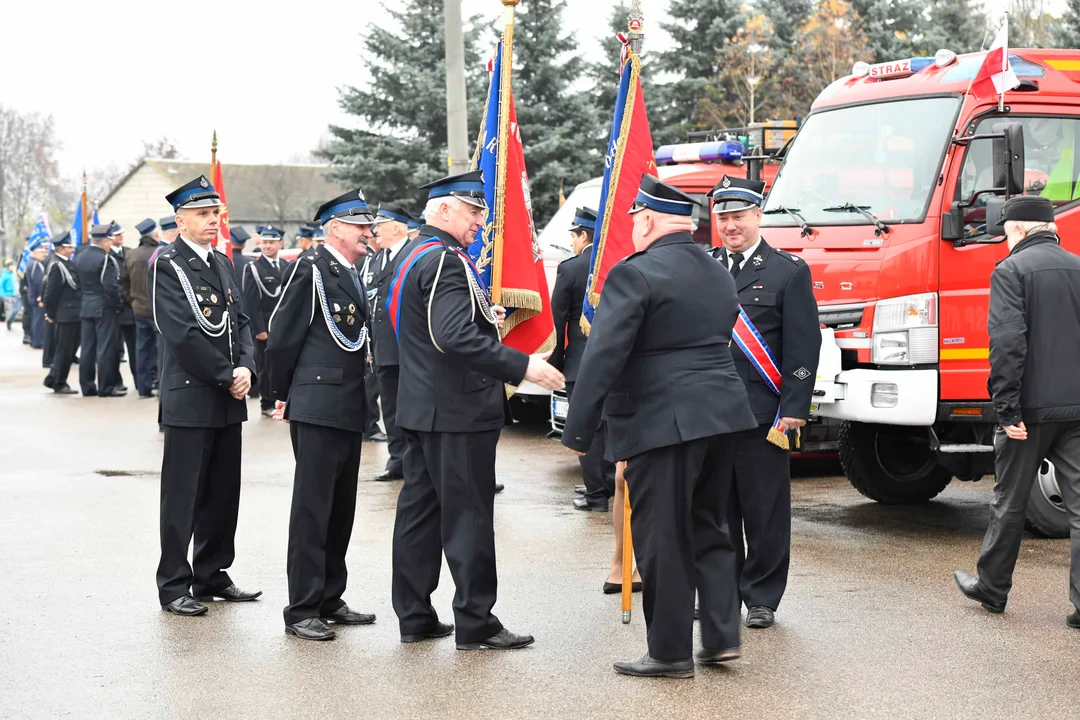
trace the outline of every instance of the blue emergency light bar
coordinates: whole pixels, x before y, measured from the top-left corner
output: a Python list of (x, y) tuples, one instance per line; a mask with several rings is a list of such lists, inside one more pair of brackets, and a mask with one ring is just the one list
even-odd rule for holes
[(664, 165), (701, 162), (720, 162), (726, 164), (734, 164), (742, 159), (745, 153), (745, 148), (741, 142), (732, 140), (701, 143), (690, 143), (667, 145), (660, 146), (657, 150), (655, 158), (658, 165)]

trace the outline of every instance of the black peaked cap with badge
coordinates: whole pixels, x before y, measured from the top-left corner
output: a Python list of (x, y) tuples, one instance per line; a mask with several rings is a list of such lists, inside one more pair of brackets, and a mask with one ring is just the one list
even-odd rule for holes
[(158, 222), (161, 230), (165, 231), (177, 228), (175, 216), (169, 216), (161, 218)]
[(251, 236), (242, 226), (230, 227), (230, 238), (232, 242), (241, 245), (247, 242)]
[(654, 176), (646, 174), (642, 176), (638, 194), (629, 211), (630, 215), (646, 209), (654, 210), (660, 213), (683, 216), (691, 216), (693, 212), (693, 207), (701, 204), (692, 197), (674, 187), (664, 183)]
[(70, 230), (68, 230), (52, 238), (52, 243), (54, 248), (65, 247), (75, 247), (75, 241)]
[(220, 196), (208, 179), (201, 175), (165, 196), (166, 200), (171, 204), (176, 211), (183, 209), (192, 209), (217, 206), (221, 206)]
[(430, 200), (442, 197), (454, 197), (471, 205), (487, 209), (483, 172), (478, 170), (456, 175), (448, 176), (424, 185), (418, 189), (428, 190), (428, 199)]
[(256, 231), (263, 240), (272, 240), (281, 241), (284, 237), (283, 231), (279, 228), (271, 224), (263, 226), (256, 226)]
[(597, 211), (591, 208), (585, 207), (578, 207), (575, 211), (573, 220), (570, 230), (579, 232), (583, 230), (588, 230), (595, 231), (597, 222)]
[(376, 223), (393, 222), (399, 222), (408, 225), (411, 221), (411, 215), (404, 209), (397, 205), (385, 203), (380, 205), (376, 219)]
[(140, 236), (146, 236), (152, 233), (157, 227), (157, 223), (151, 218), (146, 218), (135, 225), (136, 230), (140, 233)]
[(762, 207), (766, 185), (764, 182), (729, 176), (725, 175), (709, 194), (713, 201), (712, 214), (719, 214), (739, 211), (752, 207)]
[(370, 225), (375, 223), (375, 213), (367, 203), (362, 189), (356, 188), (345, 193), (323, 204), (317, 211), (313, 220), (321, 226), (335, 219), (349, 224)]

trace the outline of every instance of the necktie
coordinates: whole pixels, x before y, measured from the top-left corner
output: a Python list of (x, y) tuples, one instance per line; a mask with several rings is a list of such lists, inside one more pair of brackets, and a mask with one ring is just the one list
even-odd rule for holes
[(730, 256), (732, 263), (730, 270), (732, 277), (737, 279), (741, 271), (741, 266), (745, 256), (741, 253), (734, 253)]
[(388, 262), (389, 258), (389, 250), (383, 254), (380, 266), (380, 271), (384, 270)]
[(350, 265), (347, 269), (350, 276), (354, 284), (356, 290), (359, 297), (363, 297), (363, 293), (359, 279), (358, 274), (355, 268)]

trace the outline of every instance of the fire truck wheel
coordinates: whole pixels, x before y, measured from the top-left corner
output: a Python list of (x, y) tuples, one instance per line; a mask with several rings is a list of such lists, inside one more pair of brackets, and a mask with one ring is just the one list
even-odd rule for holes
[(838, 438), (839, 454), (843, 470), (853, 487), (866, 497), (885, 504), (915, 504), (927, 502), (939, 494), (951, 482), (952, 474), (937, 463), (936, 457), (927, 440), (891, 427), (844, 421), (841, 425)]
[(1068, 518), (1058, 486), (1055, 469), (1050, 461), (1044, 460), (1037, 475), (1029, 497), (1026, 519), (1026, 526), (1030, 531), (1049, 538), (1064, 538), (1069, 536), (1069, 525)]

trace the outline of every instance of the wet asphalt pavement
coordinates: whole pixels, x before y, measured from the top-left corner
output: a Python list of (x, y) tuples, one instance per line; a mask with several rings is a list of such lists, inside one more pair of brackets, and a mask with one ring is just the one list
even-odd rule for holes
[[(987, 516), (990, 482), (952, 484), (934, 504), (916, 508), (883, 507), (859, 496), (830, 461), (799, 465), (794, 486), (794, 542), (790, 585), (774, 629), (744, 631), (742, 659), (684, 681), (625, 678), (612, 672), (612, 661), (644, 652), (644, 624), (638, 605), (630, 625), (620, 623), (619, 597), (600, 594), (613, 548), (610, 515), (578, 512), (570, 506), (578, 463), (538, 426), (509, 428), (499, 448), (498, 475), (508, 488), (495, 500), (501, 595), (494, 611), (512, 631), (535, 634), (535, 646), (512, 652), (458, 652), (452, 638), (402, 646), (390, 600), (391, 538), (398, 485), (372, 482), (386, 460), (385, 444), (365, 444), (346, 599), (354, 609), (378, 614), (375, 626), (342, 628), (333, 643), (306, 643), (283, 635), (286, 540), (292, 473), (287, 427), (257, 416), (245, 425), (243, 488), (233, 578), (240, 587), (265, 591), (255, 604), (214, 604), (204, 618), (183, 619), (162, 613), (156, 603), (157, 513), (161, 444), (156, 424), (156, 400), (55, 397), (41, 386), (40, 356), (19, 345), (20, 333), (0, 330), (0, 480), (0, 717), (153, 718), (540, 718), (719, 717), (790, 718), (1080, 718), (1076, 657), (1080, 632), (1066, 628), (1068, 541), (1025, 538), (1007, 613), (992, 616), (958, 594), (950, 574), (957, 567), (973, 570)], [(434, 604), (451, 621), (452, 582), (445, 568)]]

